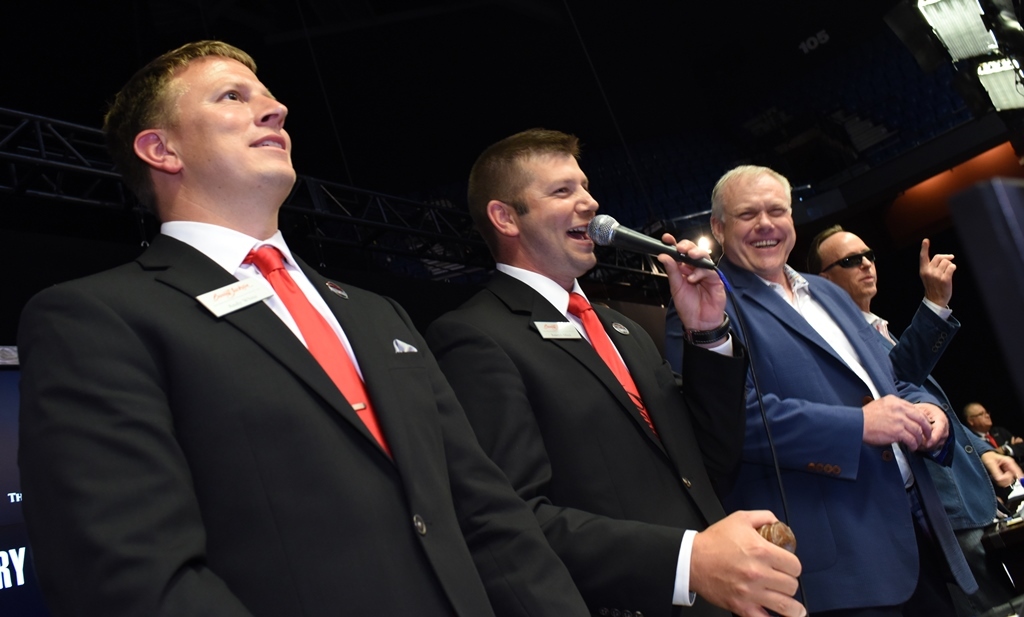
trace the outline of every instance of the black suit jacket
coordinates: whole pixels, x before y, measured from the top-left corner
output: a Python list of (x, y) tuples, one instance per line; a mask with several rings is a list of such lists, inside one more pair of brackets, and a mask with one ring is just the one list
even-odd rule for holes
[[(327, 291), (326, 280), (302, 266), (349, 336), (394, 459), (385, 454), (308, 351), (262, 301), (217, 319), (194, 299), (236, 279), (192, 247), (161, 235), (135, 263), (41, 292), (26, 307), (18, 336), (23, 367), (20, 458), (26, 522), (41, 584), (54, 615), (140, 616), (259, 615), (554, 615), (587, 613), (565, 570), (547, 546), (529, 511), (481, 450), (453, 394), (405, 312), (388, 299), (345, 285), (347, 300)], [(414, 346), (419, 352), (396, 353), (395, 339)]]
[[(627, 365), (661, 437), (655, 437), (609, 369), (585, 339), (563, 340), (542, 339), (535, 322), (566, 322), (565, 317), (537, 292), (514, 278), (497, 272), (484, 291), (431, 325), (426, 336), (442, 368), (459, 397), (485, 450), (503, 469), (520, 495), (532, 506), (549, 541), (566, 564), (592, 611), (626, 609), (649, 617), (669, 615), (680, 542), (685, 529), (700, 530), (725, 516), (712, 482), (727, 484), (742, 449), (744, 359), (724, 357), (696, 347), (689, 349), (684, 370), (684, 397), (650, 337), (640, 326), (619, 313), (597, 306), (598, 315)], [(688, 615), (714, 615), (726, 613), (699, 599)]]

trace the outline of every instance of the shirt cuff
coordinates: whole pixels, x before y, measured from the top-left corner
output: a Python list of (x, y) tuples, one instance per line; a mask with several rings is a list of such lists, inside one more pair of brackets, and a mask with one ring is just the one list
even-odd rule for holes
[(717, 346), (708, 349), (713, 352), (729, 357), (733, 357), (733, 343), (731, 333), (727, 335), (727, 336), (724, 342)]
[(949, 307), (941, 307), (935, 303), (924, 297), (923, 303), (943, 320), (948, 320), (951, 315), (952, 311)]
[(686, 530), (683, 536), (680, 548), (676, 571), (675, 586), (673, 594), (673, 605), (680, 606), (692, 606), (695, 600), (695, 594), (689, 590), (691, 559), (693, 542), (697, 532), (693, 530)]

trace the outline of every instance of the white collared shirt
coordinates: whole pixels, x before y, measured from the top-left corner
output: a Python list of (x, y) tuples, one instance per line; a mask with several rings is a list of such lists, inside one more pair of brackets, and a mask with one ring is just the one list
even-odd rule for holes
[[(286, 270), (313, 306), (324, 318), (338, 336), (359, 373), (363, 377), (350, 343), (339, 323), (325, 301), (297, 264), (279, 231), (264, 241), (222, 226), (192, 221), (169, 221), (161, 224), (161, 233), (185, 243), (201, 252), (239, 280), (262, 276), (254, 264), (242, 264), (251, 249), (270, 244), (281, 251)], [(296, 323), (277, 294), (263, 300), (305, 346), (305, 341)]]
[[(570, 292), (551, 279), (538, 273), (498, 262), (498, 270), (526, 284), (546, 299), (572, 323), (588, 343), (589, 339), (580, 319), (568, 312)], [(689, 587), (691, 560), (693, 542), (697, 532), (693, 530), (685, 530), (677, 560), (675, 583), (673, 593), (673, 604), (680, 606), (692, 606), (695, 600), (695, 594), (690, 591)], [(579, 285), (578, 281), (574, 280), (572, 292), (586, 297)], [(729, 355), (731, 355), (731, 336), (729, 342)], [(619, 353), (613, 342), (616, 353)]]
[[(847, 366), (866, 384), (874, 399), (880, 398), (880, 392), (867, 372), (849, 339), (832, 317), (810, 294), (808, 280), (786, 264), (784, 271), (793, 294), (792, 299), (782, 285), (758, 277), (801, 315), (808, 323), (840, 357)], [(898, 444), (893, 443), (892, 448), (905, 486), (909, 488), (913, 483), (913, 474), (905, 457)]]

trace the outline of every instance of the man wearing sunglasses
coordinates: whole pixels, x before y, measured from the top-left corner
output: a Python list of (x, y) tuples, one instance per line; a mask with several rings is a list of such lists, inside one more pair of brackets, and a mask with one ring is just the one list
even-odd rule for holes
[[(823, 230), (812, 241), (808, 256), (808, 272), (816, 272), (845, 290), (861, 310), (864, 317), (881, 335), (876, 339), (888, 349), (897, 377), (921, 386), (943, 403), (947, 412), (951, 409), (948, 399), (930, 373), (960, 326), (948, 307), (952, 292), (952, 277), (956, 268), (951, 254), (939, 254), (929, 257), (930, 242), (927, 238), (922, 241), (919, 263), (920, 276), (925, 288), (925, 297), (910, 325), (898, 338), (888, 330), (887, 321), (870, 311), (870, 305), (877, 292), (876, 256), (860, 237), (836, 225)], [(979, 591), (969, 596), (962, 595), (955, 586), (950, 589), (960, 615), (974, 615), (1008, 601), (1012, 595), (1008, 580), (997, 564), (990, 565), (981, 542), (982, 532), (996, 515), (997, 504), (992, 485), (1008, 486), (1022, 473), (1014, 460), (997, 452), (990, 444), (968, 431), (959, 421), (950, 420), (950, 429), (955, 443), (950, 466), (941, 465), (926, 457), (925, 462), (959, 543), (979, 585)]]

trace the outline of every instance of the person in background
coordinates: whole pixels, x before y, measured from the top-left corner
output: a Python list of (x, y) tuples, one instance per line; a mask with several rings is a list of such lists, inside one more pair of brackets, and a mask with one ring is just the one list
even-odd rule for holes
[(1024, 447), (1019, 447), (1024, 441), (1021, 437), (1013, 435), (1008, 429), (998, 426), (994, 426), (990, 414), (980, 402), (971, 402), (966, 405), (963, 410), (964, 423), (978, 436), (1005, 454), (1013, 457), (1019, 461), (1024, 454)]

